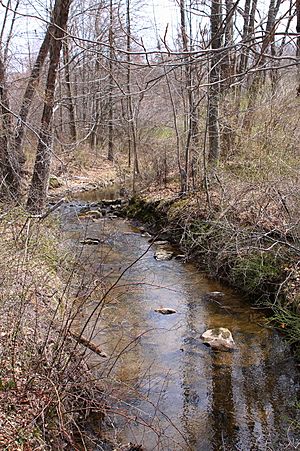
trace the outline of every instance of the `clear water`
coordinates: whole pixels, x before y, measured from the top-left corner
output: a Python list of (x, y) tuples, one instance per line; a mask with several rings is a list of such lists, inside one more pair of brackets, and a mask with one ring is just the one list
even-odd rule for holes
[[(154, 259), (155, 245), (150, 246), (147, 238), (128, 222), (122, 219), (100, 219), (95, 222), (78, 220), (76, 213), (78, 204), (63, 210), (65, 243), (77, 252), (78, 301), (80, 312), (76, 327), (80, 330), (91, 312), (97, 309), (84, 335), (93, 334), (93, 341), (107, 353), (107, 359), (102, 359), (91, 353), (89, 362), (109, 395), (109, 417), (116, 427), (107, 431), (123, 443), (130, 441), (143, 445), (145, 450), (250, 451), (300, 449), (300, 442), (297, 433), (297, 412), (295, 405), (297, 401), (299, 376), (297, 366), (282, 338), (267, 326), (263, 312), (253, 308), (237, 293), (211, 280), (191, 263), (186, 264), (175, 259), (159, 262)], [(221, 326), (231, 329), (238, 350), (229, 353), (213, 351), (202, 343), (200, 336), (207, 329)], [(86, 236), (101, 239), (103, 244), (96, 246), (81, 246), (79, 240)], [(178, 312), (173, 315), (161, 315), (153, 310), (160, 307), (170, 307)], [(207, 295), (213, 291), (222, 291), (224, 296), (216, 300)], [(123, 271), (123, 276), (116, 282)]]

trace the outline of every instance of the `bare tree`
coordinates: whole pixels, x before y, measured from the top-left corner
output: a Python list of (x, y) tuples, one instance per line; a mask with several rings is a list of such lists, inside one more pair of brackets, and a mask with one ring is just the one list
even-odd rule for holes
[(7, 200), (13, 199), (17, 200), (20, 195), (20, 179), (21, 175), (19, 157), (15, 150), (12, 139), (13, 133), (13, 127), (6, 80), (4, 63), (0, 55), (0, 113), (1, 117), (0, 132), (0, 172), (1, 182), (0, 189), (1, 197)]
[[(198, 126), (197, 109), (194, 98), (193, 77), (193, 65), (191, 55), (192, 48), (191, 43), (192, 39), (191, 32), (192, 30), (190, 22), (190, 36), (188, 37), (187, 27), (186, 8), (185, 0), (180, 0), (180, 23), (181, 29), (182, 47), (184, 54), (185, 87), (186, 97), (187, 99), (185, 128), (186, 130), (185, 153), (185, 163), (184, 168), (181, 169), (181, 189), (183, 193), (189, 190), (191, 166), (191, 146), (197, 146), (198, 142), (197, 136), (198, 134)], [(192, 164), (192, 173), (193, 171), (194, 164)]]
[(133, 170), (133, 178), (135, 178), (135, 175), (140, 173), (138, 159), (137, 144), (136, 122), (133, 107), (133, 101), (131, 92), (132, 78), (131, 53), (131, 21), (130, 4), (130, 0), (127, 0), (126, 5), (126, 31), (127, 37), (126, 41), (127, 59), (127, 109), (128, 131), (128, 163), (130, 167), (131, 161), (131, 152), (133, 155), (133, 159), (134, 163)]
[(25, 162), (25, 155), (23, 149), (23, 142), (26, 125), (30, 109), (34, 96), (35, 91), (37, 86), (38, 86), (41, 73), (43, 66), (49, 50), (50, 40), (50, 32), (48, 27), (45, 36), (38, 53), (35, 63), (33, 67), (24, 93), (20, 110), (18, 117), (18, 121), (15, 130), (15, 145), (16, 151), (20, 156), (20, 162), (22, 166)]
[(69, 40), (66, 38), (63, 43), (63, 60), (64, 64), (65, 80), (67, 96), (66, 101), (67, 107), (69, 114), (69, 125), (72, 143), (76, 143), (77, 137), (76, 125), (75, 110), (73, 102), (73, 98), (71, 86), (70, 68), (69, 47)]
[(220, 141), (219, 118), (220, 77), (220, 50), (222, 47), (222, 12), (220, 0), (212, 0), (211, 5), (211, 14), (210, 18), (211, 30), (211, 45), (212, 53), (209, 71), (208, 105), (208, 133), (209, 143), (208, 162), (210, 175), (215, 171), (220, 155)]
[(113, 0), (110, 0), (109, 9), (109, 87), (108, 110), (109, 114), (108, 121), (108, 160), (112, 162), (114, 158), (113, 145), (114, 147), (113, 140), (113, 87), (114, 83), (113, 74), (113, 69), (114, 47), (114, 42), (113, 27), (114, 23), (113, 4)]
[(298, 81), (297, 96), (300, 96), (300, 0), (296, 0), (296, 7), (297, 21), (296, 30), (298, 34), (297, 39), (297, 56), (299, 61), (298, 62)]
[[(4, 39), (5, 28), (8, 22), (8, 12), (11, 6), (9, 1), (5, 8), (0, 37), (0, 45), (1, 49), (0, 58), (0, 111), (1, 115), (0, 148), (0, 193), (2, 198), (18, 200), (21, 193), (21, 160), (20, 155), (14, 145), (13, 136), (13, 116), (10, 107), (9, 95), (6, 78), (6, 69), (9, 46), (13, 33), (18, 7), (21, 1), (17, 0), (14, 9), (5, 44)], [(3, 55), (2, 53), (3, 46)]]
[(51, 126), (51, 122), (53, 113), (55, 89), (57, 74), (57, 70), (59, 63), (62, 41), (67, 24), (70, 6), (72, 0), (56, 0), (54, 8), (53, 19), (50, 29), (51, 36), (49, 54), (49, 66), (46, 84), (44, 106), (41, 122), (41, 126), (33, 174), (28, 196), (27, 205), (28, 210), (35, 213), (40, 213), (44, 207), (46, 199), (49, 175), (51, 159), (51, 145), (52, 141)]

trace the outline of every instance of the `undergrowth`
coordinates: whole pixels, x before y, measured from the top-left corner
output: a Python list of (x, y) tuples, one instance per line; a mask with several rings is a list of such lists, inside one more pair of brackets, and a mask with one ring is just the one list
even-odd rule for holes
[(90, 413), (97, 413), (100, 422), (105, 410), (104, 392), (86, 366), (83, 350), (79, 349), (77, 343), (68, 332), (71, 310), (71, 300), (66, 294), (68, 290), (58, 275), (58, 270), (68, 258), (61, 248), (58, 223), (51, 216), (43, 220), (31, 218), (21, 209), (2, 206), (0, 232), (0, 303), (1, 311), (0, 334), (0, 449), (5, 450), (40, 450), (77, 449), (82, 437), (87, 442), (85, 435), (85, 422)]

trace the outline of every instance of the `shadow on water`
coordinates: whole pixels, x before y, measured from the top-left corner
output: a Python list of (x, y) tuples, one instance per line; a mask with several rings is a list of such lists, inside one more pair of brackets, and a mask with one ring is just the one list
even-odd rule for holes
[[(90, 285), (95, 278), (103, 282), (85, 304), (78, 325), (78, 330), (105, 291), (135, 259), (137, 263), (126, 272), (118, 284), (110, 293), (95, 326), (94, 340), (110, 356), (104, 361), (91, 355), (90, 362), (110, 394), (111, 416), (117, 427), (119, 441), (141, 443), (146, 450), (249, 451), (296, 449), (300, 442), (292, 423), (297, 420), (296, 404), (298, 392), (298, 371), (289, 349), (278, 334), (265, 326), (265, 318), (261, 312), (252, 308), (235, 292), (209, 279), (192, 264), (185, 264), (174, 259), (162, 262), (154, 260), (155, 244), (145, 253), (149, 245), (148, 240), (126, 220), (108, 218), (89, 223), (78, 220), (76, 213), (77, 206), (67, 207), (62, 211), (66, 243), (81, 255), (77, 271), (83, 282), (81, 288)], [(237, 345), (237, 351), (230, 353), (214, 352), (202, 343), (200, 336), (207, 328), (225, 326), (231, 330)], [(80, 246), (79, 240), (88, 235), (102, 240), (99, 246)], [(165, 316), (153, 311), (161, 307), (170, 307), (178, 312), (173, 315)], [(214, 302), (206, 293), (221, 290), (224, 294), (220, 302)], [(84, 201), (96, 201), (87, 196)]]

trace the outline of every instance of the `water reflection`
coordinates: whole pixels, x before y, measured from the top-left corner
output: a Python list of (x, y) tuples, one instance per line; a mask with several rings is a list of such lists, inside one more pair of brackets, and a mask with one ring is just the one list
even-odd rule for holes
[[(120, 273), (136, 260), (136, 264), (125, 273), (121, 280), (108, 296), (95, 330), (95, 340), (110, 357), (105, 363), (91, 356), (100, 378), (113, 377), (113, 387), (110, 378), (111, 401), (115, 411), (119, 409), (120, 415), (115, 414), (115, 421), (120, 427), (121, 440), (144, 444), (145, 449), (214, 451), (220, 450), (233, 451), (294, 449), (288, 439), (289, 418), (295, 418), (293, 404), (297, 396), (298, 384), (297, 370), (289, 351), (277, 334), (262, 326), (263, 316), (246, 305), (235, 293), (206, 278), (191, 264), (183, 264), (177, 261), (158, 262), (153, 258), (155, 245), (139, 260), (150, 244), (127, 222), (119, 219), (93, 222), (83, 226), (73, 213), (65, 224), (66, 238), (74, 242), (88, 232), (88, 236), (105, 239), (103, 245), (93, 247), (74, 245), (81, 253), (79, 271), (85, 284), (96, 278), (103, 280), (104, 285), (98, 294), (100, 298), (106, 288), (115, 283)], [(212, 351), (201, 342), (200, 335), (206, 329), (220, 326), (228, 327), (233, 333), (238, 349), (232, 353), (217, 353)], [(211, 291), (223, 291), (225, 295), (220, 304), (208, 299), (204, 294)], [(177, 311), (177, 315), (163, 316), (153, 311), (160, 307), (170, 307)], [(92, 299), (84, 312), (87, 317), (97, 299)]]

